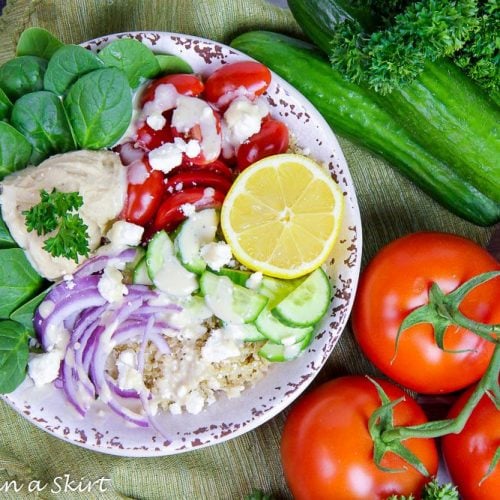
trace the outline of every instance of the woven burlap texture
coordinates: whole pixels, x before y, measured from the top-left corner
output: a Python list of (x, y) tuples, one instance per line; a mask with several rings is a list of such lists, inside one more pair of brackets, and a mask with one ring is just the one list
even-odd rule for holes
[[(119, 498), (188, 500), (197, 499), (224, 500), (240, 499), (255, 488), (271, 493), (278, 499), (291, 497), (283, 478), (279, 455), (280, 436), (286, 412), (282, 413), (258, 429), (222, 444), (176, 456), (150, 459), (133, 459), (110, 456), (86, 450), (59, 440), (33, 426), (0, 400), (0, 487), (12, 479), (25, 486), (19, 493), (0, 491), (0, 498), (82, 498)], [(48, 29), (66, 43), (79, 43), (104, 34), (137, 30), (158, 30), (192, 34), (228, 43), (234, 36), (250, 29), (268, 29), (299, 36), (300, 32), (289, 11), (272, 6), (263, 0), (19, 0), (9, 0), (0, 21), (0, 64), (13, 56), (17, 39), (22, 30), (31, 26), (40, 26)], [(464, 222), (443, 209), (382, 161), (345, 140), (340, 139), (356, 188), (363, 224), (363, 265), (383, 246), (396, 237), (418, 230), (441, 230), (463, 235), (484, 244), (492, 232)], [(312, 386), (332, 377), (349, 373), (376, 373), (356, 346), (348, 327), (334, 352)], [(92, 493), (50, 493), (50, 486), (56, 479), (61, 486), (67, 478), (74, 482), (109, 478), (104, 493), (94, 489)], [(27, 491), (45, 484), (50, 485), (39, 493)]]

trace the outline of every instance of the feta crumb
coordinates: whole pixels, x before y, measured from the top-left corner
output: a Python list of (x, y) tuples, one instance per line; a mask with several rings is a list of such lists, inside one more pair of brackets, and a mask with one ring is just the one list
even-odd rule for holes
[(140, 392), (144, 387), (143, 378), (141, 374), (137, 369), (137, 357), (135, 352), (129, 349), (126, 350), (121, 352), (117, 360), (116, 365), (118, 372), (118, 387), (123, 390), (133, 390)]
[(268, 114), (267, 108), (261, 100), (253, 102), (246, 97), (242, 96), (235, 99), (229, 106), (224, 115), (224, 120), (227, 126), (227, 131), (229, 134), (229, 142), (234, 146), (238, 146), (250, 138), (251, 136), (260, 131), (262, 119)]
[(124, 295), (128, 294), (127, 286), (122, 283), (123, 277), (122, 273), (114, 267), (107, 265), (98, 283), (98, 290), (102, 297), (110, 303), (115, 303), (121, 301)]
[(154, 130), (157, 131), (161, 130), (166, 124), (166, 118), (160, 113), (153, 113), (146, 118), (146, 122), (149, 127)]
[(232, 258), (232, 254), (230, 246), (224, 242), (220, 241), (218, 242), (212, 242), (205, 245), (201, 248), (200, 253), (202, 258), (212, 270), (219, 271), (222, 267), (226, 265), (230, 262)]
[(166, 143), (161, 146), (149, 152), (148, 158), (152, 169), (161, 171), (167, 174), (174, 168), (182, 164), (182, 152), (175, 143)]
[(61, 353), (57, 350), (53, 350), (53, 351), (36, 355), (28, 362), (28, 372), (31, 379), (37, 387), (53, 382), (58, 377), (61, 360)]
[(181, 205), (180, 209), (183, 214), (187, 217), (189, 217), (195, 214), (196, 210), (196, 206), (190, 203), (186, 203), (182, 205)]
[(246, 287), (253, 290), (257, 289), (261, 285), (263, 278), (263, 276), (262, 272), (255, 272), (250, 275), (245, 284)]
[(138, 225), (125, 221), (121, 220), (115, 222), (106, 234), (106, 236), (113, 248), (123, 248), (129, 246), (137, 246), (140, 244), (144, 230), (144, 228)]
[(227, 332), (222, 329), (216, 329), (212, 331), (210, 336), (201, 350), (202, 358), (209, 362), (219, 362), (229, 358), (238, 356), (240, 353), (240, 349), (236, 340), (230, 336)]
[(38, 311), (40, 315), (43, 319), (45, 319), (53, 312), (55, 308), (55, 304), (54, 302), (49, 300), (44, 300), (40, 305), (38, 309)]
[(193, 414), (197, 414), (203, 409), (204, 403), (204, 399), (198, 391), (191, 391), (186, 398), (186, 404), (185, 402), (187, 412)]
[(190, 158), (194, 158), (198, 156), (201, 152), (201, 146), (199, 142), (196, 140), (193, 139), (189, 140), (185, 147), (184, 153), (185, 152), (187, 157)]

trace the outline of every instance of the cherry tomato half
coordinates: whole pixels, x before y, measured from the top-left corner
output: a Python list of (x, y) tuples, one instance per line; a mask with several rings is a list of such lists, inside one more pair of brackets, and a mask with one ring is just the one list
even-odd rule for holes
[[(445, 435), (442, 439), (442, 447), (445, 461), (452, 479), (457, 486), (462, 498), (469, 500), (495, 500), (499, 498), (500, 486), (500, 464), (485, 478), (489, 468), (500, 445), (500, 413), (489, 396), (484, 395), (470, 416), (464, 428), (460, 433)], [(448, 417), (452, 418), (456, 417), (469, 398), (474, 388), (464, 393), (451, 408)]]
[(259, 62), (251, 61), (241, 61), (222, 66), (216, 70), (209, 76), (205, 82), (205, 89), (204, 94), (207, 101), (222, 109), (230, 103), (232, 99), (241, 95), (245, 95), (250, 98), (258, 96), (265, 92), (269, 85), (271, 80), (271, 73), (268, 68)]
[(190, 74), (170, 74), (152, 81), (145, 89), (141, 98), (141, 106), (154, 99), (156, 89), (159, 85), (166, 84), (172, 84), (179, 94), (196, 97), (202, 93), (204, 89), (204, 84), (197, 76)]
[(127, 197), (124, 210), (122, 215), (125, 220), (132, 223), (144, 226), (153, 218), (161, 202), (164, 191), (164, 174), (160, 171), (151, 168), (145, 157), (143, 160), (136, 161), (128, 166), (128, 178)]
[[(434, 394), (452, 392), (468, 386), (479, 379), (485, 371), (493, 351), (493, 344), (462, 328), (450, 327), (445, 331), (443, 351), (436, 345), (432, 325), (425, 323), (413, 326), (401, 334), (396, 355), (396, 336), (401, 323), (410, 312), (428, 302), (428, 293), (432, 283), (436, 282), (445, 294), (451, 292), (464, 282), (481, 273), (500, 269), (498, 262), (484, 249), (470, 240), (450, 234), (430, 232), (420, 232), (398, 239), (381, 250), (369, 264), (362, 274), (353, 310), (352, 323), (356, 339), (367, 357), (385, 374), (402, 385), (421, 393)], [(500, 277), (479, 286), (468, 294), (461, 303), (460, 310), (467, 317), (483, 323), (498, 323), (500, 319)]]
[(260, 131), (250, 137), (247, 141), (240, 145), (237, 151), (237, 168), (241, 171), (251, 164), (265, 157), (286, 152), (289, 144), (289, 134), (287, 126), (282, 122), (272, 119), (268, 119), (263, 121)]
[[(412, 493), (418, 498), (423, 487), (428, 480), (414, 468), (392, 453), (385, 453), (381, 465), (399, 472), (386, 472), (377, 467), (373, 459), (373, 442), (368, 430), (368, 420), (381, 403), (376, 387), (368, 378), (360, 376), (346, 376), (327, 382), (301, 398), (292, 408), (285, 423), (281, 445), (281, 455), (286, 480), (296, 500), (358, 500), (365, 499), (372, 500), (385, 499), (392, 495), (408, 495)], [(416, 425), (427, 421), (424, 412), (416, 402), (393, 384), (381, 380), (377, 380), (392, 401), (405, 395), (405, 400), (394, 406), (394, 425)], [(434, 439), (408, 439), (402, 443), (419, 458), (431, 475), (438, 471), (438, 453)]]
[(180, 166), (173, 169), (168, 173), (169, 177), (176, 175), (181, 172), (188, 168), (196, 169), (201, 172), (206, 171), (212, 172), (217, 174), (223, 176), (232, 182), (234, 179), (235, 174), (234, 174), (233, 170), (220, 160), (215, 160), (214, 162), (208, 163), (201, 165), (193, 165), (188, 162), (185, 162)]
[(194, 205), (197, 210), (208, 208), (220, 208), (225, 197), (225, 193), (212, 188), (200, 187), (193, 187), (171, 194), (167, 194), (164, 198), (157, 212), (151, 229), (153, 233), (162, 230), (171, 231), (176, 228), (179, 223), (187, 218), (182, 206), (186, 204)]
[(173, 193), (192, 187), (200, 186), (201, 187), (211, 187), (221, 192), (227, 193), (233, 182), (223, 175), (218, 174), (207, 169), (194, 167), (184, 167), (172, 176), (169, 172), (165, 185), (165, 189), (167, 193)]
[(172, 110), (163, 113), (165, 120), (165, 124), (161, 129), (157, 130), (150, 127), (146, 122), (137, 130), (136, 137), (136, 145), (148, 151), (150, 151), (159, 147), (166, 143), (173, 141), (173, 137), (170, 120), (171, 121)]

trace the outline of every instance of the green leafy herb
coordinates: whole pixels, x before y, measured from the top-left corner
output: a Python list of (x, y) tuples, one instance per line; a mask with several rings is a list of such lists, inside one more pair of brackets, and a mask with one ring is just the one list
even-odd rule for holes
[(44, 59), (50, 59), (57, 49), (58, 49), (64, 44), (48, 31), (42, 28), (34, 27), (24, 30), (19, 39), (16, 49), (16, 55), (19, 56), (28, 55), (37, 56)]
[[(452, 483), (439, 484), (436, 478), (425, 485), (422, 494), (422, 500), (459, 500), (459, 494), (456, 487), (451, 484)], [(409, 496), (396, 495), (392, 495), (386, 500), (414, 500), (415, 498), (411, 493)]]
[(143, 80), (156, 76), (160, 71), (160, 66), (152, 51), (142, 43), (134, 39), (129, 39), (125, 38), (113, 41), (99, 52), (99, 56), (106, 66), (111, 67), (115, 67), (123, 71), (127, 76), (129, 83), (132, 88), (136, 88)]
[(42, 90), (43, 86), (43, 81), (45, 70), (47, 65), (47, 61), (41, 58), (34, 56), (22, 56), (9, 60), (0, 67), (0, 86), (9, 98), (13, 102), (23, 95), (38, 90)]
[(14, 105), (11, 118), (12, 124), (28, 141), (33, 147), (30, 160), (32, 164), (36, 165), (53, 154), (66, 152), (75, 149), (75, 144), (69, 123), (61, 101), (53, 92), (39, 91), (27, 94), (18, 99)]
[(0, 249), (0, 319), (8, 319), (11, 313), (36, 294), (42, 285), (43, 280), (34, 270), (27, 259), (23, 250), (19, 248)]
[(101, 149), (113, 145), (125, 132), (130, 122), (132, 115), (132, 92), (125, 74), (117, 68), (106, 68), (93, 71), (79, 78), (70, 88), (64, 100), (64, 105), (73, 131), (79, 147), (85, 149)]
[(104, 66), (103, 62), (92, 52), (80, 46), (74, 45), (65, 45), (55, 52), (48, 64), (44, 79), (44, 88), (59, 95), (65, 94), (69, 87), (80, 77), (94, 70)]
[(33, 323), (33, 319), (35, 311), (39, 305), (43, 300), (50, 289), (46, 289), (28, 301), (23, 304), (18, 308), (10, 315), (10, 319), (17, 322), (21, 324), (28, 330), (30, 335), (34, 337), (35, 333)]
[(23, 168), (28, 164), (32, 151), (32, 146), (22, 134), (9, 124), (0, 121), (0, 180), (9, 174)]
[(44, 249), (55, 257), (64, 257), (78, 262), (78, 256), (88, 256), (89, 252), (87, 227), (76, 210), (83, 205), (83, 199), (79, 193), (75, 192), (67, 193), (59, 192), (54, 188), (50, 194), (44, 190), (40, 191), (41, 202), (23, 213), (26, 219), (25, 223), (28, 231), (36, 231), (39, 236), (54, 232), (57, 228), (57, 233), (44, 241)]
[(11, 320), (0, 321), (0, 393), (9, 393), (16, 389), (21, 383), (25, 377), (29, 353), (28, 343), (29, 337), (28, 332), (24, 326)]
[(178, 56), (166, 54), (157, 54), (155, 56), (160, 68), (160, 73), (164, 74), (181, 73), (193, 73), (193, 69), (188, 63)]
[(0, 120), (7, 120), (9, 119), (12, 107), (12, 103), (8, 97), (2, 89), (0, 87)]
[(0, 249), (13, 248), (18, 247), (15, 241), (12, 237), (6, 225), (1, 216), (1, 205), (0, 208)]

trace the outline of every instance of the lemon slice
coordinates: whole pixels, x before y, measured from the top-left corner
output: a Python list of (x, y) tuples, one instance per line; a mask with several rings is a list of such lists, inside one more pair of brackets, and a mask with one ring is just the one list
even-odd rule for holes
[(339, 233), (344, 206), (344, 198), (341, 190), (327, 171), (308, 157), (294, 154), (281, 154), (264, 158), (244, 170), (236, 179), (225, 199), (221, 211), (221, 226), (226, 240), (236, 258), (249, 269), (280, 278), (295, 278), (311, 272), (323, 263), (330, 253)]

